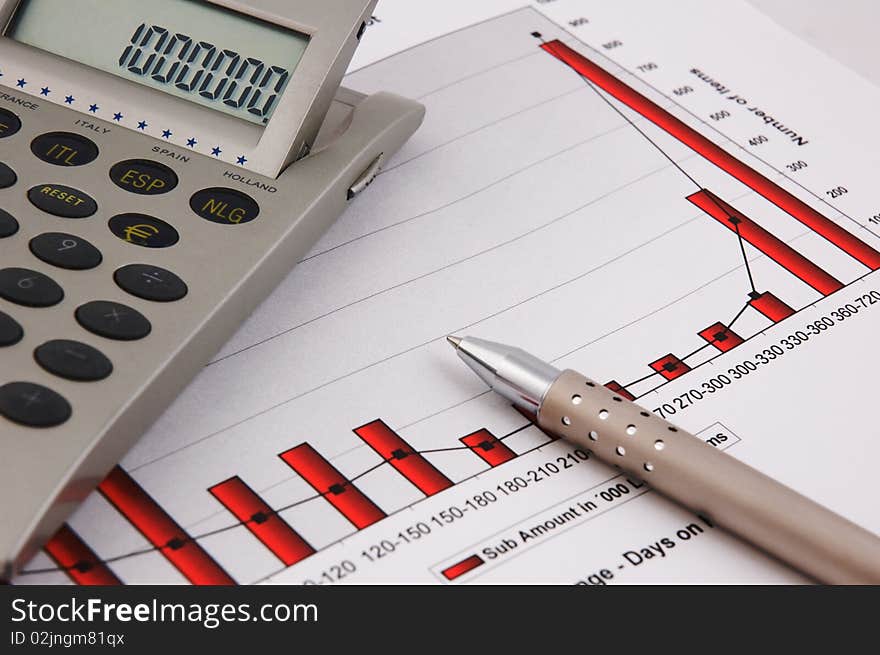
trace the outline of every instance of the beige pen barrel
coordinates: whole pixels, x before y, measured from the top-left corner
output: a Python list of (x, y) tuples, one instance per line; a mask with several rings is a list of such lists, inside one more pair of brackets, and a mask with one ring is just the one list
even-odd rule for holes
[(599, 458), (643, 479), (655, 489), (821, 582), (833, 584), (880, 584), (880, 538), (776, 481), (574, 371), (566, 369), (552, 385), (545, 396), (538, 418), (540, 427), (589, 449)]

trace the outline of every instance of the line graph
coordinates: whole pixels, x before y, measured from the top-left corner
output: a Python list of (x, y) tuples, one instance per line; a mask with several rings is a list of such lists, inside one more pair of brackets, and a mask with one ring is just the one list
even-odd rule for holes
[[(717, 361), (763, 339), (764, 332), (869, 277), (880, 261), (870, 233), (857, 237), (803, 199), (794, 186), (693, 119), (672, 98), (632, 79), (621, 67), (528, 9), (441, 38), (353, 76), (366, 89), (400, 78), (413, 86), (397, 91), (426, 99), (429, 119), (424, 132), (378, 180), (377, 186), (304, 262), (263, 315), (224, 349), (186, 397), (113, 475), (85, 511), (131, 530), (112, 539), (90, 530), (86, 518), (76, 519), (48, 544), (45, 557), (28, 567), (33, 578), (59, 570), (78, 584), (144, 580), (135, 565), (194, 583), (256, 582), (290, 575), (312, 580), (345, 555), (363, 569), (380, 568), (389, 558), (372, 559), (374, 545), (399, 553), (416, 518), (437, 532), (455, 530), (462, 544), (474, 541), (459, 524), (486, 531), (515, 522), (518, 502), (458, 517), (449, 529), (438, 513), (497, 487), (568, 451), (533, 425), (534, 419), (493, 403), (478, 385), (462, 385), (441, 338), (465, 328), (531, 347), (550, 342), (556, 352), (541, 352), (560, 366), (584, 367), (622, 398), (654, 400)], [(428, 570), (423, 564), (444, 561), (456, 548), (423, 540), (401, 571)], [(447, 566), (449, 580), (482, 563), (480, 555)], [(550, 504), (553, 486), (527, 486), (532, 503)], [(485, 289), (479, 303), (468, 290), (476, 279)], [(341, 356), (330, 343), (362, 344)], [(537, 29), (549, 39), (540, 50), (531, 33)], [(695, 431), (719, 418), (701, 417)], [(432, 71), (407, 78), (400, 70)], [(250, 383), (254, 391), (245, 397), (237, 391)]]

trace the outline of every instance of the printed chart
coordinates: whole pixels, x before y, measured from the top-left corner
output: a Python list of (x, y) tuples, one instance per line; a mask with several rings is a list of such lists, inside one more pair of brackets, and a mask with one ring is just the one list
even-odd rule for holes
[[(835, 367), (834, 379), (858, 379), (861, 350), (880, 320), (880, 241), (869, 220), (872, 189), (828, 181), (816, 171), (846, 171), (848, 163), (821, 133), (775, 126), (732, 98), (722, 70), (753, 96), (770, 97), (773, 83), (750, 76), (762, 54), (738, 62), (699, 50), (686, 20), (653, 38), (607, 3), (561, 2), (517, 10), (428, 42), (350, 74), (346, 84), (369, 93), (383, 88), (418, 99), (428, 107), (425, 126), (333, 229), (15, 582), (138, 583), (550, 582), (600, 584), (623, 582), (799, 580), (796, 575), (594, 459), (591, 453), (555, 440), (485, 389), (457, 360), (443, 337), (456, 332), (517, 344), (565, 368), (579, 368), (612, 389), (861, 521), (878, 521), (863, 493), (843, 493), (814, 462), (831, 415), (806, 416), (798, 409), (824, 400), (823, 386), (801, 384), (808, 374)], [(829, 467), (880, 456), (877, 446), (854, 431), (849, 453), (824, 453)], [(731, 24), (770, 33), (779, 29), (741, 6), (728, 17)], [(822, 125), (824, 107), (790, 118), (793, 124)], [(819, 73), (833, 65), (807, 49), (796, 53)], [(704, 3), (693, 4), (693, 23), (709, 20)]]

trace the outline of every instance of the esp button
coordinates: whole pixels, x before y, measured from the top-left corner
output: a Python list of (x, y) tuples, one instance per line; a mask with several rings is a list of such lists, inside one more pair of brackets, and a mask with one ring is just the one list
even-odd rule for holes
[(15, 114), (5, 109), (0, 108), (0, 138), (4, 138), (12, 136), (20, 130), (21, 126), (21, 121)]
[(252, 221), (259, 215), (260, 209), (256, 201), (249, 196), (239, 191), (226, 188), (215, 187), (202, 190), (195, 193), (190, 200), (190, 207), (197, 215), (206, 220), (223, 225), (235, 225)]
[(98, 207), (96, 201), (87, 194), (74, 188), (58, 184), (43, 184), (31, 188), (27, 194), (31, 203), (41, 210), (56, 216), (73, 219), (86, 218), (96, 213)]
[(89, 139), (78, 134), (66, 132), (51, 132), (36, 137), (31, 143), (31, 149), (34, 155), (46, 163), (61, 166), (80, 166), (90, 163), (98, 157), (99, 151), (97, 145)]
[(142, 195), (157, 195), (167, 193), (174, 189), (178, 183), (178, 178), (174, 171), (169, 167), (154, 161), (142, 159), (133, 159), (117, 163), (110, 169), (110, 178), (117, 186), (127, 191)]

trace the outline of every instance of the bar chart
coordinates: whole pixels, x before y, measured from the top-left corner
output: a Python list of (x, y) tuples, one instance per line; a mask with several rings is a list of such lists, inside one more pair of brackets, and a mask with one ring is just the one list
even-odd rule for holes
[[(880, 294), (871, 274), (880, 269), (880, 239), (822, 201), (825, 190), (844, 182), (857, 195), (846, 162), (828, 147), (761, 144), (760, 159), (746, 145), (754, 116), (725, 118), (714, 130), (720, 94), (697, 82), (689, 67), (728, 71), (686, 44), (693, 33), (660, 39), (618, 17), (615, 3), (588, 3), (596, 17), (576, 29), (526, 8), (456, 31), (352, 73), (346, 84), (364, 93), (385, 90), (416, 98), (427, 105), (426, 125), (233, 340), (14, 582), (109, 584), (153, 582), (198, 584), (422, 582), (573, 582), (611, 561), (616, 580), (653, 581), (653, 571), (669, 571), (663, 580), (759, 580), (754, 571), (781, 573), (715, 532), (653, 564), (630, 568), (618, 553), (653, 543), (684, 519), (636, 482), (537, 427), (535, 417), (494, 397), (451, 353), (445, 335), (466, 334), (519, 345), (558, 366), (583, 371), (618, 395), (671, 418), (709, 443), (784, 475), (805, 492), (835, 493), (809, 455), (831, 427), (800, 409), (824, 403), (820, 384), (803, 385), (804, 371), (834, 370), (855, 379)], [(858, 298), (866, 299), (855, 317), (841, 321), (764, 367), (753, 357)], [(828, 162), (846, 178), (789, 179), (784, 162), (810, 161), (810, 175)], [(570, 510), (581, 518), (536, 540), (517, 537)], [(849, 495), (819, 499), (868, 514), (872, 503)], [(755, 73), (743, 92), (764, 102), (772, 85)], [(588, 4), (566, 0), (541, 7), (547, 13)], [(784, 106), (788, 120), (801, 121), (796, 105)], [(779, 406), (786, 409), (785, 429), (773, 421)], [(650, 58), (658, 67), (642, 75), (637, 66)], [(870, 446), (861, 445), (859, 461), (871, 462)], [(505, 551), (504, 539), (521, 540), (519, 549)]]
[[(709, 162), (751, 189), (796, 220), (864, 266), (870, 272), (880, 269), (880, 252), (734, 156), (604, 69), (598, 64), (559, 40), (554, 40), (541, 43), (542, 49), (569, 67), (590, 84), (639, 114)], [(825, 297), (839, 291), (846, 285), (818, 265), (708, 189), (702, 188), (685, 198), (731, 232), (738, 240), (749, 244), (789, 273)], [(798, 312), (769, 291), (758, 292), (750, 273), (751, 289), (747, 305), (776, 324), (794, 315)], [(742, 311), (729, 322), (718, 322), (697, 333), (700, 337), (723, 354), (744, 343), (746, 339), (733, 332), (733, 324), (742, 316)], [(649, 364), (650, 368), (667, 381), (672, 381), (691, 371), (691, 367), (681, 358), (671, 353)], [(615, 390), (628, 393), (627, 386), (612, 380), (607, 386)], [(692, 182), (698, 182), (683, 169), (679, 169)], [(746, 269), (750, 265), (743, 250)], [(652, 141), (648, 140), (655, 148), (661, 148)], [(700, 352), (701, 348), (689, 354)]]

